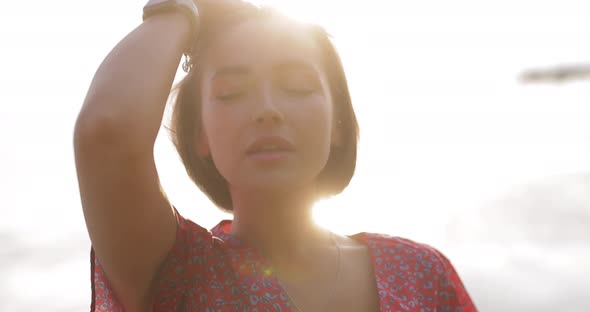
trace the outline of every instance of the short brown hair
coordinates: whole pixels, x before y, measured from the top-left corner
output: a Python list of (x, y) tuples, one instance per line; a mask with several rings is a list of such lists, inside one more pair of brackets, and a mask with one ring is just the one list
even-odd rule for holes
[[(191, 61), (193, 68), (174, 88), (172, 92), (173, 109), (169, 129), (172, 140), (188, 174), (193, 181), (218, 207), (227, 212), (233, 211), (232, 199), (227, 183), (215, 166), (210, 156), (205, 158), (198, 156), (196, 144), (202, 127), (201, 110), (201, 91), (199, 87), (201, 76), (198, 56), (218, 34), (229, 27), (247, 19), (277, 17), (277, 11), (257, 7), (244, 3), (243, 6), (233, 7), (223, 12), (218, 12), (205, 23), (201, 30), (199, 42)], [(334, 118), (342, 139), (342, 143), (332, 147), (327, 164), (317, 177), (318, 198), (340, 194), (349, 183), (355, 171), (359, 130), (344, 71), (340, 58), (328, 34), (322, 27), (311, 24), (301, 24), (301, 30), (309, 33), (320, 48), (324, 71), (326, 73), (334, 106)]]

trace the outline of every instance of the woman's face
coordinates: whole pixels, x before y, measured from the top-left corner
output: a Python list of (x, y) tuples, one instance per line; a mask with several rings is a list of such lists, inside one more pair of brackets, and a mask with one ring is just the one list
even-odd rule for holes
[(199, 139), (199, 154), (210, 155), (220, 173), (227, 181), (231, 190), (238, 189), (261, 192), (272, 192), (290, 190), (312, 183), (327, 163), (334, 134), (333, 107), (327, 79), (323, 71), (320, 50), (310, 35), (287, 23), (274, 19), (265, 21), (249, 20), (231, 28), (213, 42), (207, 49), (204, 56), (202, 87), (202, 135)]

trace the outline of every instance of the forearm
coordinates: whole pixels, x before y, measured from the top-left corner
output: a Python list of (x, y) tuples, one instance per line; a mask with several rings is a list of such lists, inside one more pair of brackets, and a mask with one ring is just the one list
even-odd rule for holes
[(180, 13), (171, 13), (151, 17), (124, 38), (108, 55), (98, 69), (92, 82), (77, 121), (76, 130), (76, 137), (82, 136), (84, 140), (94, 136), (100, 137), (104, 140), (118, 142), (130, 149), (143, 149), (152, 148), (161, 123), (165, 106), (183, 50), (188, 42), (190, 30), (190, 20)]

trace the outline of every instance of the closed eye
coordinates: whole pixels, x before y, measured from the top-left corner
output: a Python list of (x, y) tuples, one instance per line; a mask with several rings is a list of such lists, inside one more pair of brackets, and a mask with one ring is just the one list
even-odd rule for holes
[(290, 94), (297, 95), (308, 95), (317, 91), (320, 89), (320, 85), (319, 81), (317, 77), (314, 73), (304, 69), (290, 69), (280, 75), (279, 80), (279, 84), (282, 89), (286, 92)]
[(223, 101), (228, 101), (239, 98), (247, 92), (248, 88), (249, 81), (247, 76), (242, 75), (228, 74), (218, 78), (214, 80), (212, 87), (213, 93), (216, 99)]
[(217, 95), (216, 98), (219, 100), (224, 101), (228, 101), (240, 98), (240, 97), (246, 93), (245, 91), (235, 91), (237, 92), (233, 92), (221, 95)]

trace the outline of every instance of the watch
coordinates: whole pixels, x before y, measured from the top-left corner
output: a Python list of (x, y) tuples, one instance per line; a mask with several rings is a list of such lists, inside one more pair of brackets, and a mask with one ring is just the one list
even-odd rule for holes
[(193, 0), (149, 0), (143, 9), (143, 19), (144, 21), (152, 16), (164, 13), (176, 11), (185, 14), (191, 20), (191, 32), (189, 42), (189, 47), (185, 48), (184, 54), (187, 56), (191, 55), (192, 50), (196, 42), (199, 26), (199, 14), (197, 6)]

